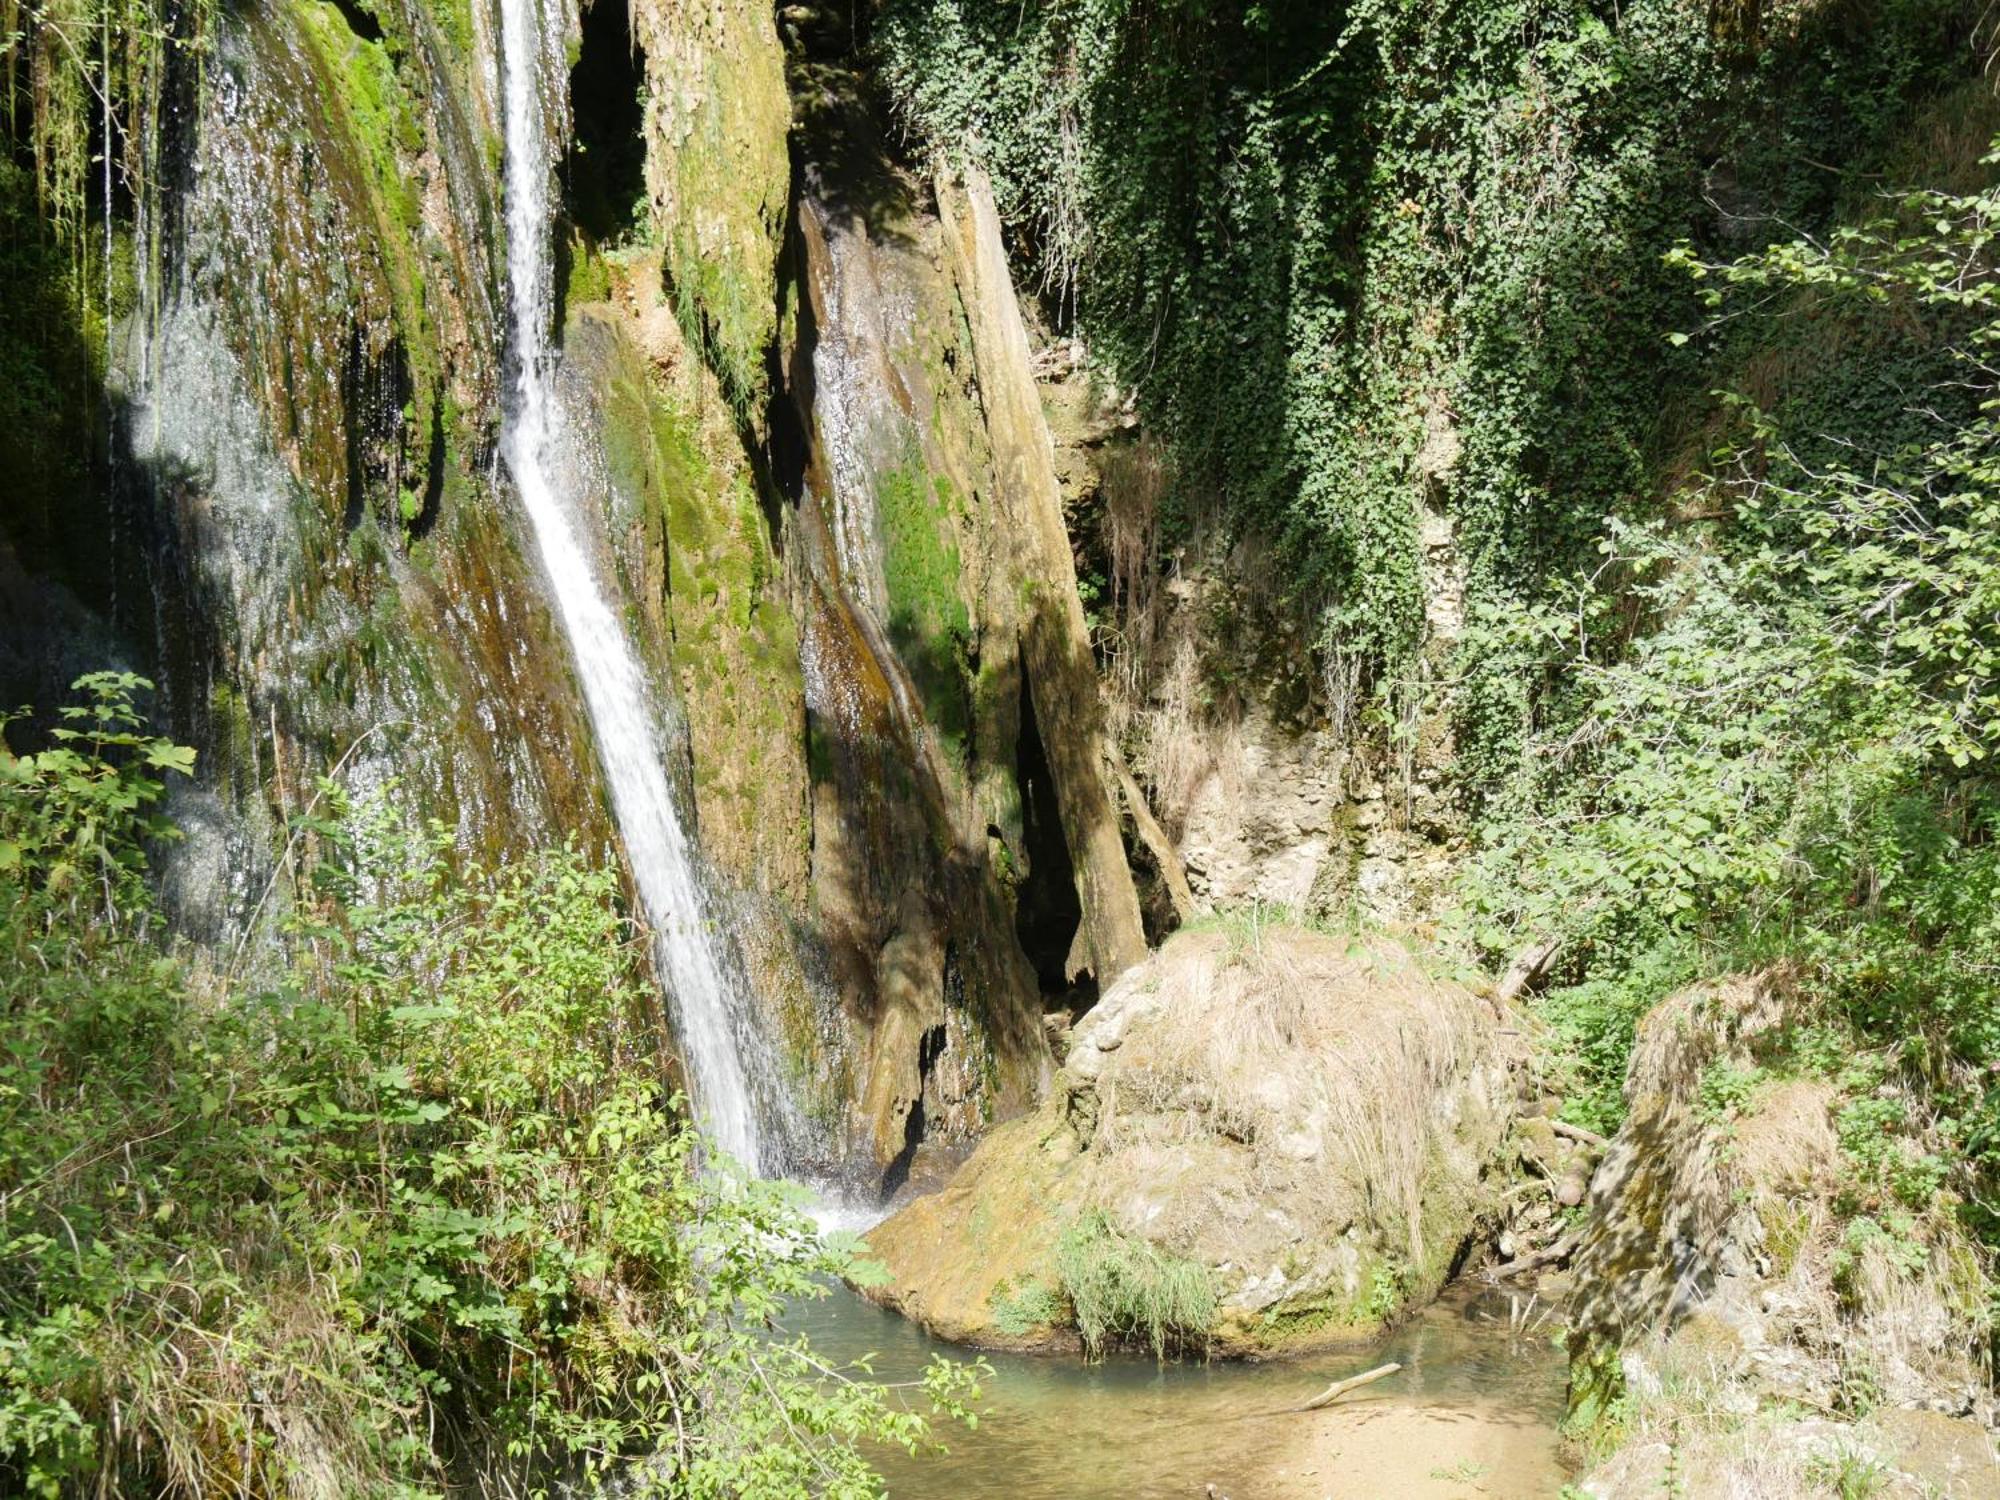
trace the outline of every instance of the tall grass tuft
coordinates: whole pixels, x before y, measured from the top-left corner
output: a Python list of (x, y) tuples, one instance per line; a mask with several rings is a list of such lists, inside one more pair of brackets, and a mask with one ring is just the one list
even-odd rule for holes
[(1057, 1270), (1088, 1356), (1099, 1358), (1110, 1339), (1147, 1343), (1159, 1359), (1170, 1351), (1205, 1350), (1216, 1313), (1216, 1295), (1206, 1266), (1165, 1252), (1145, 1240), (1121, 1235), (1098, 1210), (1082, 1215), (1064, 1231), (1057, 1244)]

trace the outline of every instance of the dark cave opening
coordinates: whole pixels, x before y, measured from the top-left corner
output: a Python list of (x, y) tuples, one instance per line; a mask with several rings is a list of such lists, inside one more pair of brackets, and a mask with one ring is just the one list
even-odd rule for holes
[(1022, 671), (1016, 761), (1017, 783), (1021, 798), (1024, 853), (1027, 867), (1016, 893), (1015, 927), (1017, 939), (1034, 968), (1044, 997), (1069, 996), (1072, 990), (1066, 965), (1082, 916), (1073, 863), (1063, 830), (1054, 780), (1036, 718), (1030, 681), (1024, 664)]
[(633, 35), (628, 0), (595, 0), (583, 11), (581, 49), (569, 81), (573, 131), (563, 170), (566, 212), (572, 223), (599, 244), (618, 242), (638, 228), (645, 214), (645, 165), (644, 114), (645, 58)]
[[(884, 1172), (881, 1189), (885, 1198), (894, 1196), (908, 1181), (917, 1152), (926, 1135), (927, 1123), (924, 1095), (920, 1090), (905, 1121), (905, 1137), (902, 1148)], [(919, 1043), (919, 1076), (926, 1084), (946, 1045), (948, 1031), (942, 1023), (926, 1030)]]
[(384, 32), (380, 22), (369, 7), (358, 0), (332, 0), (335, 6), (355, 36), (362, 41), (380, 43), (384, 38)]

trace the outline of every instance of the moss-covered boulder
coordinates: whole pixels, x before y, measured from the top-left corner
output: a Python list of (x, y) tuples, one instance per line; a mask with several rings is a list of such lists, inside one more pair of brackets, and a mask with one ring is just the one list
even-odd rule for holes
[(1580, 1488), (1602, 1500), (1675, 1491), (1692, 1495), (1831, 1493), (1989, 1495), (2000, 1491), (1991, 1435), (1996, 1406), (1985, 1363), (1993, 1293), (1979, 1254), (1953, 1213), (1902, 1202), (1896, 1178), (1925, 1167), (1922, 1135), (1895, 1138), (1869, 1122), (1929, 1117), (1904, 1084), (1841, 1045), (1793, 974), (1776, 971), (1696, 983), (1662, 1002), (1640, 1023), (1626, 1083), (1628, 1117), (1594, 1177), (1570, 1296), (1571, 1431), (1600, 1460)]
[(868, 1236), (888, 1279), (868, 1294), (948, 1338), (989, 1347), (1092, 1348), (1117, 1342), (1246, 1356), (1365, 1337), (1437, 1290), (1493, 1213), (1512, 1108), (1507, 1056), (1490, 1010), (1396, 944), (1269, 928), (1187, 930), (1121, 978), (1077, 1027), (1057, 1082), (1035, 1114), (995, 1130), (940, 1193), (911, 1202)]

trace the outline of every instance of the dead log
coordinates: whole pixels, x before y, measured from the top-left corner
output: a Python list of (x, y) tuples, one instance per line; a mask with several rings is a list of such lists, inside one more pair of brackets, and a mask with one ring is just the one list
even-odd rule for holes
[(1398, 1372), (1402, 1369), (1401, 1363), (1391, 1362), (1353, 1376), (1333, 1382), (1327, 1389), (1300, 1407), (1294, 1408), (1294, 1412), (1307, 1412), (1323, 1408), (1346, 1393)]
[(1107, 741), (1107, 757), (1139, 839), (1154, 859), (1178, 921), (1184, 925), (1197, 916), (1197, 906), (1186, 876), (1185, 867), (1173, 843), (1152, 813), (1144, 794), (1129, 770), (1117, 746)]
[(1608, 1138), (1591, 1130), (1557, 1119), (1551, 1119), (1550, 1126), (1555, 1134), (1592, 1147), (1600, 1151), (1607, 1151), (1612, 1143)]
[(1562, 939), (1557, 935), (1528, 948), (1515, 957), (1493, 992), (1491, 999), (1496, 1011), (1502, 1013), (1544, 977), (1561, 948)]

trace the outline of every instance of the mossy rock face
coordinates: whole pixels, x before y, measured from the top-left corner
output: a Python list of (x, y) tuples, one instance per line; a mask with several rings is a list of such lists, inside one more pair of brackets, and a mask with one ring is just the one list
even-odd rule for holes
[(1063, 1072), (1036, 1113), (993, 1131), (941, 1192), (911, 1202), (867, 1237), (890, 1279), (868, 1293), (945, 1337), (986, 1347), (1077, 1349), (1087, 1332), (1164, 1351), (1259, 1355), (1342, 1344), (1369, 1336), (1437, 1292), (1460, 1253), (1492, 1220), (1501, 1192), (1512, 1105), (1508, 1062), (1489, 1012), (1459, 987), (1430, 977), (1405, 950), (1268, 927), (1250, 938), (1212, 930), (1184, 932), (1117, 982), (1077, 1027)]
[(890, 639), (909, 671), (931, 723), (958, 761), (964, 761), (971, 724), (968, 675), (974, 643), (971, 615), (959, 589), (964, 563), (956, 536), (960, 509), (950, 477), (926, 472), (918, 455), (910, 463), (878, 476), (874, 499), (881, 536)]
[(785, 581), (732, 414), (715, 378), (689, 353), (676, 322), (644, 295), (658, 264), (641, 259), (617, 266), (617, 294), (605, 304), (578, 308), (567, 331), (564, 379), (573, 405), (602, 454), (602, 497), (610, 554), (635, 606), (639, 643), (679, 704), (687, 727), (696, 817), (704, 849), (722, 872), (736, 882), (803, 907), (806, 901), (810, 831), (799, 640)]
[(666, 281), (684, 325), (704, 352), (731, 403), (746, 412), (761, 409), (766, 357), (777, 328), (776, 267), (790, 199), (791, 173), (788, 134), (792, 109), (773, 7), (750, 0), (719, 0), (692, 6), (665, 0), (635, 0), (632, 10), (635, 40), (645, 51), (647, 76), (647, 183), (653, 218), (664, 243)]
[[(163, 228), (157, 315), (116, 332), (107, 379), (132, 416), (120, 433), (127, 473), (145, 508), (121, 540), (150, 550), (137, 580), (164, 608), (139, 624), (174, 732), (200, 747), (204, 771), (245, 828), (265, 829), (273, 809), (296, 815), (317, 773), (341, 762), (351, 788), (399, 784), (398, 796), (420, 814), (451, 824), (467, 854), (496, 855), (566, 833), (597, 849), (611, 845), (580, 708), (513, 514), (490, 483), (501, 353), (490, 290), (499, 284), (488, 161), (470, 125), (480, 106), (426, 13), (290, 0), (220, 17), (187, 138), (192, 168)], [(260, 880), (226, 897), (246, 917)]]

